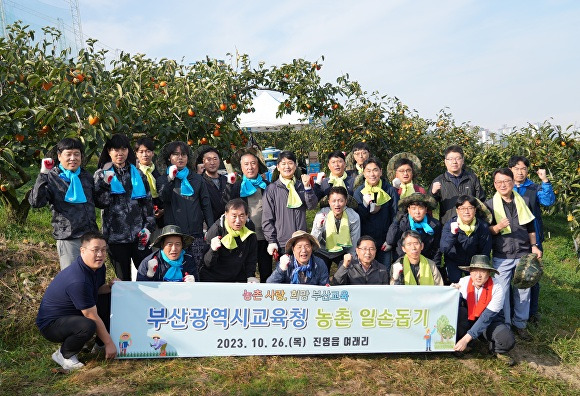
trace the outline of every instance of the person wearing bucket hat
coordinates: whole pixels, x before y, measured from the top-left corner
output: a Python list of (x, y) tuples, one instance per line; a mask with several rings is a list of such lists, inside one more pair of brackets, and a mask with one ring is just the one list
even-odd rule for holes
[(329, 277), (327, 268), (324, 262), (320, 258), (313, 255), (313, 250), (318, 249), (320, 246), (317, 240), (310, 234), (305, 231), (299, 230), (292, 234), (292, 236), (287, 242), (285, 246), (286, 254), (281, 256), (277, 267), (273, 272), (271, 276), (267, 279), (267, 283), (309, 284), (314, 285), (325, 286), (329, 284)]
[(332, 151), (328, 157), (328, 166), (330, 174), (328, 178), (322, 173), (318, 174), (315, 180), (314, 189), (319, 201), (328, 196), (331, 187), (343, 187), (346, 189), (349, 196), (353, 195), (354, 182), (355, 176), (346, 172), (345, 154), (341, 151)]
[(474, 197), (466, 195), (462, 195), (457, 198), (456, 207), (457, 216), (453, 216), (444, 224), (441, 235), (440, 248), (441, 252), (444, 256), (445, 266), (445, 270), (448, 278), (451, 283), (456, 283), (465, 274), (458, 268), (469, 262), (474, 255), (484, 255), (489, 257), (492, 245), (492, 240), (489, 228), (489, 224), (484, 218), (482, 212), (477, 208), (481, 203)]
[(390, 285), (428, 285), (443, 286), (443, 280), (435, 262), (422, 255), (421, 252), (424, 246), (420, 234), (412, 230), (403, 233), (402, 238), (402, 247), (405, 255), (394, 262), (390, 270)]
[(460, 195), (469, 195), (474, 196), (482, 201), (485, 201), (485, 192), (481, 186), (479, 179), (472, 171), (464, 168), (464, 153), (462, 147), (453, 145), (446, 148), (444, 153), (446, 172), (436, 177), (433, 182), (429, 191), (439, 203), (439, 218), (442, 224), (445, 224), (452, 216), (456, 215), (455, 208), (456, 199)]
[(361, 225), (361, 235), (368, 235), (377, 241), (382, 244), (377, 252), (376, 260), (388, 269), (391, 267), (391, 251), (387, 250), (387, 245), (385, 241), (388, 230), (396, 215), (399, 197), (396, 191), (382, 176), (382, 165), (379, 159), (372, 157), (365, 161), (363, 165), (363, 172), (365, 180), (364, 184), (356, 188), (354, 193), (354, 197), (358, 204), (356, 210), (360, 217)]
[(184, 141), (174, 141), (163, 147), (157, 161), (157, 167), (162, 175), (157, 181), (157, 187), (160, 197), (164, 203), (164, 223), (179, 226), (182, 233), (193, 237), (193, 241), (190, 246), (183, 247), (194, 257), (196, 263), (201, 262), (206, 246), (204, 239), (203, 226), (204, 221), (209, 227), (214, 221), (209, 194), (202, 177), (195, 172), (195, 165), (191, 149)]
[(333, 261), (338, 265), (345, 254), (349, 253), (353, 256), (356, 252), (355, 246), (360, 236), (360, 218), (356, 211), (350, 208), (346, 207), (348, 196), (347, 190), (341, 186), (339, 187), (331, 187), (328, 194), (329, 207), (322, 208), (314, 218), (311, 234), (318, 240), (321, 246), (314, 254), (323, 259), (329, 271)]
[(385, 241), (389, 249), (395, 248), (393, 255), (393, 261), (404, 255), (402, 244), (401, 237), (405, 231), (412, 230), (419, 233), (424, 246), (421, 254), (429, 259), (433, 260), (439, 269), (441, 266), (441, 253), (439, 249), (439, 245), (441, 236), (441, 224), (428, 213), (429, 210), (433, 210), (437, 205), (436, 201), (430, 196), (416, 192), (400, 200), (398, 205), (399, 209), (399, 213), (403, 213), (399, 220), (395, 219), (389, 228)]
[(205, 282), (239, 282), (256, 283), (258, 278), (255, 278), (257, 251), (257, 239), (252, 221), (248, 221), (248, 204), (238, 197), (226, 203), (225, 212), (207, 231), (206, 240), (210, 247), (205, 254), (200, 269), (200, 281)]
[[(493, 214), (493, 220), (490, 225), (490, 230), (492, 237), (493, 265), (500, 272), (495, 277), (494, 281), (501, 284), (505, 294), (504, 301), (504, 312), (506, 319), (506, 323), (513, 325), (515, 333), (522, 339), (527, 340), (531, 338), (526, 328), (529, 315), (530, 299), (530, 289), (510, 288), (510, 283), (513, 276), (514, 270), (523, 256), (529, 253), (534, 253), (541, 259), (542, 253), (537, 245), (534, 218), (528, 197), (519, 195), (513, 188), (514, 184), (513, 172), (508, 168), (500, 168), (493, 172), (494, 185), (496, 192), (491, 200), (486, 201), (486, 205)], [(511, 305), (513, 299), (513, 312)]]
[(109, 256), (118, 277), (124, 281), (131, 281), (131, 261), (137, 269), (139, 263), (151, 252), (147, 245), (151, 235), (156, 228), (152, 199), (147, 178), (136, 166), (136, 157), (128, 137), (121, 134), (116, 134), (107, 140), (99, 158), (97, 171), (95, 173), (95, 190), (102, 201), (108, 203), (102, 212), (102, 223), (103, 233), (107, 241)]
[(193, 237), (182, 233), (180, 227), (175, 225), (166, 225), (161, 231), (151, 246), (159, 249), (159, 250), (147, 256), (139, 265), (136, 281), (161, 281), (182, 282), (180, 281), (193, 282), (199, 279), (197, 264), (192, 255), (186, 252), (185, 248), (192, 243)]
[(262, 174), (267, 172), (267, 168), (261, 151), (257, 150), (253, 147), (246, 147), (235, 152), (231, 160), (233, 166), (237, 171), (241, 171), (243, 175), (242, 179), (226, 186), (225, 197), (228, 201), (236, 198), (240, 198), (246, 202), (249, 209), (248, 216), (254, 225), (257, 239), (257, 257), (258, 269), (260, 276), (260, 281), (264, 284), (272, 272), (272, 258), (267, 250), (268, 242), (265, 237), (262, 227), (263, 203), (263, 198), (267, 185), (270, 183), (262, 178)]
[(318, 200), (310, 182), (308, 175), (300, 175), (300, 179), (297, 178), (297, 163), (295, 154), (290, 151), (284, 151), (279, 154), (277, 165), (277, 169), (279, 173), (279, 178), (268, 185), (264, 194), (263, 205), (262, 226), (265, 237), (268, 242), (267, 250), (270, 255), (274, 256), (282, 253), (285, 245), (295, 231), (300, 230), (307, 231), (306, 216), (306, 211), (317, 206)]
[(403, 198), (408, 196), (415, 192), (426, 194), (425, 189), (419, 185), (414, 183), (415, 174), (421, 169), (421, 163), (418, 157), (411, 153), (403, 152), (397, 154), (390, 159), (387, 165), (387, 174), (392, 183), (393, 186), (397, 191), (400, 197)]
[(466, 350), (470, 342), (481, 337), (489, 343), (489, 350), (508, 365), (514, 365), (515, 361), (507, 354), (515, 345), (514, 336), (509, 326), (504, 323), (503, 306), (504, 293), (500, 284), (495, 283), (491, 275), (499, 273), (492, 265), (488, 256), (484, 255), (474, 255), (468, 266), (460, 266), (461, 270), (468, 271), (469, 275), (461, 278), (458, 282), (451, 285), (459, 290), (461, 298), (457, 325), (457, 342), (453, 349), (459, 352)]
[(56, 240), (61, 270), (70, 265), (80, 255), (80, 238), (85, 232), (98, 230), (95, 212), (95, 206), (103, 209), (104, 203), (99, 201), (99, 197), (95, 192), (93, 175), (87, 172), (82, 166), (82, 162), (84, 155), (84, 146), (78, 139), (64, 138), (56, 144), (56, 158), (42, 158), (40, 166), (40, 172), (28, 198), (30, 205), (34, 208), (40, 208), (49, 205), (52, 213), (53, 236)]

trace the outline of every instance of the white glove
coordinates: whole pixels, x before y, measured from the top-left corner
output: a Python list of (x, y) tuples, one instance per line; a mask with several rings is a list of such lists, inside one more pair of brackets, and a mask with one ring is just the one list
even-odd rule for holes
[(320, 185), (322, 181), (325, 176), (324, 172), (319, 172), (316, 177), (315, 179), (315, 183), (319, 185)]
[(373, 195), (369, 194), (364, 194), (363, 197), (363, 203), (365, 207), (368, 207), (369, 205), (373, 200)]
[(392, 186), (397, 189), (400, 188), (401, 184), (401, 180), (398, 178), (394, 178), (392, 181)]
[(247, 279), (247, 283), (259, 283), (259, 280), (255, 277), (248, 277)]
[(392, 277), (395, 279), (397, 279), (400, 275), (403, 270), (403, 267), (401, 263), (394, 263), (392, 266)]
[(274, 253), (274, 251), (278, 250), (278, 245), (275, 243), (269, 243), (267, 247), (267, 250), (268, 254), (273, 255)]
[(222, 246), (221, 240), (221, 236), (217, 236), (213, 238), (212, 237), (210, 244), (211, 250), (216, 251)]
[(173, 181), (175, 178), (178, 172), (177, 168), (175, 165), (171, 165), (168, 170), (168, 179), (169, 181)]
[(188, 274), (184, 276), (183, 281), (186, 282), (195, 282), (195, 278), (194, 275), (190, 275)]
[(107, 170), (103, 171), (103, 180), (108, 184), (110, 184), (115, 175), (115, 172), (112, 170)]
[(458, 222), (452, 222), (450, 225), (451, 233), (455, 235), (458, 232), (459, 228)]
[(51, 158), (45, 158), (41, 160), (41, 166), (40, 173), (44, 174), (48, 174), (50, 170), (54, 167), (55, 163), (53, 159)]
[(381, 205), (378, 205), (371, 201), (369, 209), (370, 213), (374, 214), (376, 213), (381, 209)]
[(310, 178), (308, 174), (302, 174), (301, 176), (301, 180), (305, 188), (305, 190), (310, 190), (312, 187), (310, 183)]
[(326, 219), (326, 216), (322, 213), (317, 213), (315, 217), (313, 223), (313, 228), (322, 228)]
[(441, 183), (439, 182), (434, 182), (432, 186), (432, 194), (436, 194), (441, 188)]
[(236, 181), (236, 173), (229, 173), (227, 174), (226, 175), (227, 183), (230, 184), (234, 184)]
[(152, 278), (154, 275), (158, 267), (158, 262), (156, 258), (152, 258), (147, 262), (147, 266), (148, 270), (147, 273), (147, 277)]
[(285, 271), (287, 270), (290, 262), (290, 256), (287, 254), (286, 254), (280, 257), (280, 259), (279, 266), (280, 270)]
[(392, 246), (387, 244), (388, 243), (384, 242), (381, 247), (381, 251), (390, 251), (392, 248)]
[(138, 242), (141, 246), (146, 246), (149, 240), (151, 233), (147, 228), (144, 228), (137, 234)]

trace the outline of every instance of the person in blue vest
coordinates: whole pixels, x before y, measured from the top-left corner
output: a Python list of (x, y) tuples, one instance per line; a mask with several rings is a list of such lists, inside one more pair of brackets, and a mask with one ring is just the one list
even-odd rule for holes
[(379, 263), (383, 264), (389, 271), (391, 264), (391, 251), (389, 251), (386, 241), (386, 235), (391, 224), (394, 220), (398, 209), (399, 196), (396, 190), (383, 178), (382, 165), (379, 159), (372, 157), (364, 162), (363, 167), (364, 183), (355, 189), (354, 198), (358, 204), (356, 210), (360, 217), (361, 229), (361, 235), (369, 235), (376, 241), (384, 241), (377, 252), (376, 259)]
[[(546, 169), (540, 168), (536, 172), (542, 184), (533, 183), (528, 177), (528, 173), (530, 165), (529, 161), (526, 157), (520, 156), (512, 156), (508, 162), (508, 166), (512, 171), (514, 175), (514, 191), (523, 196), (528, 197), (533, 215), (535, 216), (534, 223), (536, 234), (536, 242), (540, 250), (543, 251), (542, 243), (544, 239), (543, 223), (541, 213), (541, 206), (547, 207), (551, 206), (555, 203), (556, 197), (552, 185), (548, 179)], [(529, 322), (535, 322), (539, 319), (538, 308), (540, 286), (539, 281), (531, 288)]]
[(82, 368), (84, 364), (78, 360), (78, 354), (86, 343), (96, 334), (97, 338), (94, 351), (104, 349), (107, 360), (116, 357), (116, 345), (109, 333), (111, 287), (114, 281), (106, 284), (106, 273), (105, 262), (107, 255), (107, 244), (102, 234), (97, 231), (90, 231), (81, 236), (80, 256), (64, 269), (56, 275), (46, 290), (40, 305), (36, 320), (36, 324), (42, 336), (52, 342), (61, 343), (59, 349), (52, 354), (52, 359), (60, 365), (64, 370), (74, 370)]

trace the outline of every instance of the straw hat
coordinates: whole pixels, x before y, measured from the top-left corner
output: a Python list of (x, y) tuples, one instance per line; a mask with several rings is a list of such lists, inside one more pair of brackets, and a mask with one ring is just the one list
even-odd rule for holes
[(285, 246), (285, 250), (287, 253), (292, 251), (294, 245), (297, 240), (305, 238), (308, 239), (311, 243), (314, 249), (316, 249), (320, 248), (319, 242), (312, 235), (305, 231), (299, 230), (292, 234), (292, 236), (287, 242)]

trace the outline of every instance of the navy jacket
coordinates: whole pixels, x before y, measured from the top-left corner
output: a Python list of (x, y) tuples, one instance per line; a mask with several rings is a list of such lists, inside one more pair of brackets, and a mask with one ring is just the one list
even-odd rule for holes
[(468, 266), (471, 260), (474, 255), (485, 255), (489, 257), (492, 246), (492, 239), (488, 223), (481, 219), (477, 218), (476, 228), (472, 234), (468, 236), (460, 229), (455, 235), (451, 233), (450, 223), (458, 220), (456, 215), (443, 225), (440, 243), (440, 252), (444, 255), (445, 265)]
[(399, 196), (396, 190), (384, 179), (382, 179), (383, 190), (392, 198), (385, 204), (384, 204), (378, 212), (374, 214), (370, 214), (370, 207), (365, 207), (363, 203), (363, 195), (361, 191), (364, 187), (364, 183), (355, 190), (354, 197), (358, 204), (356, 210), (360, 217), (361, 225), (361, 235), (368, 235), (374, 238), (378, 248), (385, 242), (387, 233), (390, 226), (394, 220), (398, 209)]

